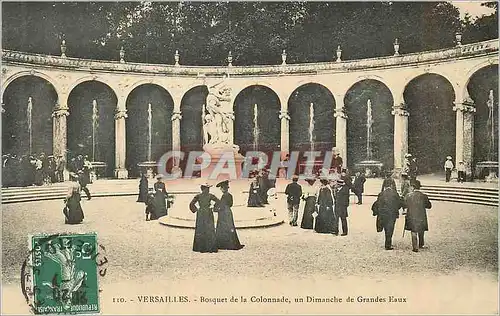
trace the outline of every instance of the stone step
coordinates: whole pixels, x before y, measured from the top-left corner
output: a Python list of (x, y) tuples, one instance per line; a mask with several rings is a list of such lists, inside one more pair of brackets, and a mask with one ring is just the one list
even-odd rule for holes
[(483, 187), (463, 186), (458, 186), (438, 185), (423, 185), (421, 189), (423, 190), (432, 189), (448, 189), (456, 191), (470, 191), (485, 192), (489, 192), (498, 194), (499, 190), (498, 188), (487, 188)]
[(466, 191), (460, 192), (456, 192), (449, 190), (439, 190), (433, 189), (435, 190), (423, 190), (421, 191), (427, 194), (441, 194), (452, 195), (462, 197), (479, 197), (490, 198), (494, 199), (498, 201), (498, 194), (492, 193), (481, 193)]

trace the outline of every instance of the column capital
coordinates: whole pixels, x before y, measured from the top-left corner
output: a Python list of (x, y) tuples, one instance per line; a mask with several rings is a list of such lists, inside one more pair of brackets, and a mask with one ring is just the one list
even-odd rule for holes
[(281, 110), (279, 115), (279, 119), (281, 120), (285, 120), (290, 121), (291, 118), (287, 110)]
[(472, 113), (476, 112), (476, 108), (474, 106), (474, 102), (470, 97), (466, 97), (462, 102), (454, 102), (455, 106), (453, 107), (453, 111), (460, 111), (466, 113)]
[(409, 111), (408, 113), (407, 108), (405, 104), (403, 103), (400, 104), (395, 106), (393, 106), (393, 111), (392, 109), (391, 114), (397, 116), (395, 115), (404, 116), (409, 116)]
[(175, 111), (174, 111), (171, 118), (171, 121), (182, 120), (182, 117), (181, 112)]
[(343, 107), (341, 108), (335, 108), (335, 110), (334, 117), (336, 118), (340, 118), (347, 119), (348, 117), (346, 113), (345, 112), (345, 108)]
[(127, 111), (126, 109), (122, 109), (118, 108), (115, 113), (115, 120), (121, 119), (123, 118), (127, 118), (128, 116)]
[(54, 108), (52, 115), (52, 117), (56, 117), (67, 116), (69, 115), (69, 108), (64, 106), (58, 106)]

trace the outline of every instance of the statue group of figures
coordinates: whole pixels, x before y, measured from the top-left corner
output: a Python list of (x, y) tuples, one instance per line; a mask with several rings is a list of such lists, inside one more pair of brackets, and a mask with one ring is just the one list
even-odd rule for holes
[(231, 124), (234, 118), (231, 102), (231, 89), (225, 85), (224, 80), (225, 82), (226, 76), (223, 81), (209, 88), (209, 93), (206, 99), (206, 104), (202, 112), (203, 122), (203, 128), (204, 144), (231, 144), (231, 135), (232, 131)]

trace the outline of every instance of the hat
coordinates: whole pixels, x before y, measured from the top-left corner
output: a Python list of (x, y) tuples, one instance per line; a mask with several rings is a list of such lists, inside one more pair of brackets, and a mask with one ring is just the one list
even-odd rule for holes
[(451, 160), (453, 158), (451, 156), (447, 156), (446, 158), (447, 160)]
[(212, 187), (212, 183), (211, 185), (206, 179), (200, 178), (197, 180), (197, 184), (201, 187), (205, 187), (208, 188)]
[(395, 183), (393, 179), (391, 178), (387, 178), (385, 179), (384, 179), (382, 187), (385, 188), (390, 187), (395, 189), (395, 186), (394, 188)]
[(460, 160), (459, 163), (464, 163), (464, 161)]
[(215, 186), (218, 187), (228, 187), (229, 185), (229, 180), (225, 180), (220, 182)]
[(412, 155), (408, 153), (406, 155), (405, 153), (405, 158), (413, 157), (412, 156)]
[(341, 179), (339, 179), (335, 182), (337, 182), (337, 184), (341, 185), (345, 184), (345, 181)]
[(326, 185), (330, 182), (329, 181), (327, 178), (321, 178), (320, 181), (321, 184)]
[(420, 189), (421, 187), (421, 182), (418, 180), (414, 180), (411, 184), (414, 188), (415, 189)]

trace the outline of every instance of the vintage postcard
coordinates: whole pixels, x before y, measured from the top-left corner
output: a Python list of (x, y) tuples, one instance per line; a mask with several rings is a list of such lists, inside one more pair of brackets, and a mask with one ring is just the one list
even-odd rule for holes
[(106, 315), (327, 315), (499, 314), (498, 265), (498, 94), (498, 1), (255, 2), (235, 1), (37, 2), (3, 1), (2, 6), (1, 111), (2, 138), (1, 197), (2, 247), (1, 313), (7, 315), (51, 314)]

